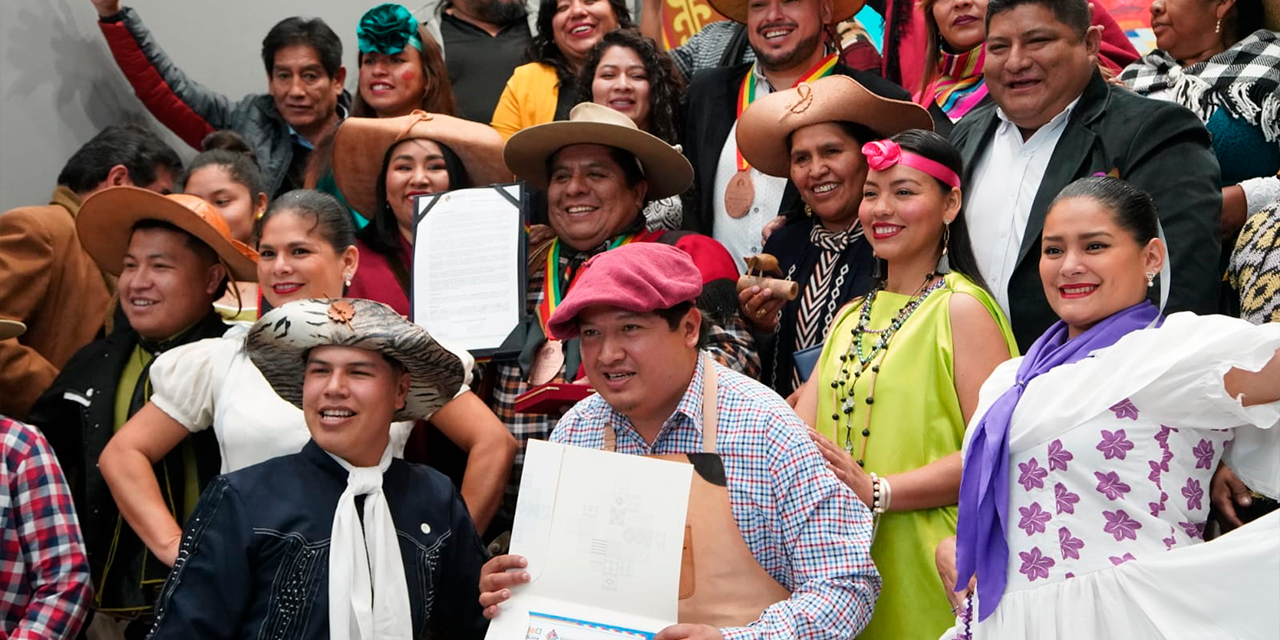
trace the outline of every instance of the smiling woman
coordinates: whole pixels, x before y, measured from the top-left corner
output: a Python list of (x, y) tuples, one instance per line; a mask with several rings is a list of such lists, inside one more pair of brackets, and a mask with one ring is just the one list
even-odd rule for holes
[(509, 80), (494, 112), (491, 125), (506, 139), (521, 129), (555, 120), (565, 120), (575, 103), (577, 75), (587, 55), (606, 33), (616, 28), (634, 28), (629, 10), (623, 0), (541, 0), (538, 16), (538, 32), (526, 53), (528, 63), (516, 68)]

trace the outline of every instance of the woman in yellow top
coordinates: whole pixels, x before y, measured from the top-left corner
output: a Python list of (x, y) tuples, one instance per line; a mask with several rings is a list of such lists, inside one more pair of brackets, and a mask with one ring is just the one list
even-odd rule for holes
[(541, 0), (536, 34), (525, 55), (529, 62), (516, 68), (508, 82), (495, 109), (491, 124), (505, 139), (524, 128), (557, 120), (567, 119), (569, 110), (577, 103), (576, 78), (587, 55), (606, 32), (619, 28), (629, 28), (634, 26), (624, 0)]
[(863, 146), (869, 167), (858, 217), (886, 273), (881, 285), (844, 307), (834, 320), (814, 373), (798, 392), (797, 411), (817, 432), (812, 434), (834, 472), (872, 509), (876, 524), (871, 554), (884, 580), (874, 617), (859, 638), (936, 638), (955, 622), (948, 598), (934, 565), (934, 549), (955, 531), (961, 470), (960, 452), (965, 426), (977, 406), (979, 388), (994, 368), (1017, 350), (1009, 324), (979, 276), (961, 215), (961, 156), (945, 138), (931, 132), (912, 130)]

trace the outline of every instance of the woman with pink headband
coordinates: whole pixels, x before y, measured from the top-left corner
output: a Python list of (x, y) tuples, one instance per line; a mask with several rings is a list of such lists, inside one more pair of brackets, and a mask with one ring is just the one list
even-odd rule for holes
[(868, 166), (858, 217), (883, 270), (883, 278), (869, 294), (854, 300), (837, 314), (812, 377), (800, 388), (797, 409), (834, 472), (872, 509), (874, 521), (872, 554), (884, 582), (872, 622), (858, 638), (935, 638), (955, 622), (950, 603), (934, 564), (935, 547), (955, 532), (961, 469), (960, 449), (967, 421), (977, 408), (979, 387), (995, 367), (1017, 351), (1007, 319), (981, 281), (962, 221), (961, 155), (945, 138), (928, 131), (912, 130), (861, 147)]

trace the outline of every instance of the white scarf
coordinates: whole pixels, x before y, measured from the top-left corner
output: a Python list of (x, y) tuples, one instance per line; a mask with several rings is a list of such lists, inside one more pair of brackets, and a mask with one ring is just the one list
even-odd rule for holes
[[(391, 446), (387, 446), (377, 467), (355, 467), (346, 461), (330, 454), (349, 474), (345, 491), (341, 494), (335, 510), (330, 543), (329, 568), (329, 617), (331, 638), (345, 640), (412, 640), (412, 623), (405, 573), (395, 528), (382, 487), (383, 475), (392, 460)], [(363, 507), (363, 530), (355, 504), (355, 497), (367, 494)]]

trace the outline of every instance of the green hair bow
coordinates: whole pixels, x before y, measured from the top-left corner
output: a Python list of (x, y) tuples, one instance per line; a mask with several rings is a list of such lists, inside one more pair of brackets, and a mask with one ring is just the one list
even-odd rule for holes
[(388, 3), (372, 8), (363, 15), (357, 27), (358, 48), (362, 54), (374, 52), (389, 55), (399, 53), (410, 45), (421, 52), (422, 43), (418, 35), (418, 23), (410, 11), (401, 5)]

